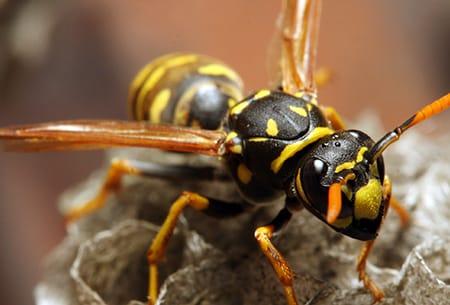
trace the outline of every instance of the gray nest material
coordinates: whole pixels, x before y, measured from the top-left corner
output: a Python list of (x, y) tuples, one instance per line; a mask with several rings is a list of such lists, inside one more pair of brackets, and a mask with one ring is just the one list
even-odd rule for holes
[[(66, 238), (47, 260), (45, 277), (35, 290), (37, 304), (90, 304), (146, 304), (148, 272), (146, 251), (168, 211), (171, 202), (185, 189), (219, 198), (231, 200), (238, 196), (232, 183), (212, 182), (169, 181), (147, 178), (126, 177), (122, 190), (108, 200), (106, 207), (94, 214), (82, 219), (70, 227)], [(385, 222), (368, 264), (368, 272), (386, 293), (386, 298), (379, 304), (450, 304), (450, 139), (431, 140), (411, 131), (385, 154), (387, 170), (394, 183), (394, 194), (403, 202), (411, 213), (413, 223), (407, 228), (402, 228), (397, 215), (391, 211)], [(171, 241), (165, 261), (160, 266), (160, 279), (162, 284), (158, 301), (158, 305), (205, 304), (266, 304), (287, 305), (281, 287), (253, 237), (254, 228), (269, 221), (281, 206), (246, 214), (230, 220), (216, 220), (191, 210), (186, 210)], [(372, 304), (372, 298), (357, 279), (355, 263), (361, 243), (334, 232), (305, 210), (295, 216), (274, 242), (290, 263), (296, 273), (295, 287), (301, 304)], [(202, 164), (214, 161), (196, 156), (145, 151), (115, 151), (114, 155), (124, 155), (129, 157), (162, 162)], [(61, 205), (64, 210), (68, 204), (84, 201), (95, 193), (102, 178), (103, 171), (64, 196)], [(362, 130), (378, 130), (373, 119), (363, 118)]]

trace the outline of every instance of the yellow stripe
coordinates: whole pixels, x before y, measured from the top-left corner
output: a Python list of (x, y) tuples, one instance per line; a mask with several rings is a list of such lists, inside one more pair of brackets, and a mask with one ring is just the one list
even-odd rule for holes
[(300, 115), (301, 116), (306, 117), (307, 115), (307, 114), (306, 110), (302, 107), (291, 106), (293, 105), (289, 106), (289, 109), (294, 112)]
[(298, 91), (300, 92), (296, 92), (294, 95), (295, 97), (300, 98), (304, 96), (305, 92), (303, 91)]
[(230, 114), (233, 115), (237, 115), (241, 113), (250, 103), (250, 101), (244, 101), (239, 103), (230, 110)]
[(334, 133), (334, 131), (327, 127), (317, 127), (308, 134), (306, 138), (300, 141), (287, 145), (276, 159), (271, 162), (271, 168), (274, 173), (278, 173), (285, 161), (293, 156), (298, 152), (308, 145), (315, 142), (323, 137)]
[(137, 106), (136, 104), (137, 109), (142, 108), (144, 103), (147, 96), (157, 83), (162, 77), (166, 72), (169, 69), (194, 62), (197, 60), (197, 55), (190, 54), (190, 55), (177, 56), (173, 58), (166, 61), (158, 67), (150, 74), (148, 78), (143, 85), (142, 89), (139, 93), (137, 100)]
[(220, 76), (224, 76), (236, 82), (240, 83), (240, 77), (231, 69), (221, 64), (208, 64), (210, 65), (203, 66), (198, 68), (198, 73), (205, 75)]
[(279, 130), (276, 122), (274, 119), (270, 119), (267, 121), (267, 125), (266, 132), (269, 136), (274, 136), (278, 135)]
[(150, 121), (155, 124), (160, 123), (162, 113), (166, 107), (170, 99), (171, 93), (169, 89), (164, 89), (157, 94), (153, 100), (152, 104), (150, 106), (150, 115), (151, 120)]
[(260, 137), (256, 137), (252, 138), (249, 138), (249, 141), (252, 142), (263, 142), (268, 141), (268, 138)]
[(270, 90), (264, 89), (265, 90), (261, 90), (256, 93), (253, 97), (254, 100), (262, 99), (263, 98), (270, 95), (271, 94)]

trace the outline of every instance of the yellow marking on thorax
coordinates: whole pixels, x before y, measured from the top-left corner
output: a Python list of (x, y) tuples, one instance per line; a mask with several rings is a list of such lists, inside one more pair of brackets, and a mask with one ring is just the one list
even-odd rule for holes
[(164, 110), (166, 107), (170, 99), (171, 94), (170, 90), (166, 88), (166, 89), (162, 90), (157, 94), (153, 100), (153, 101), (150, 106), (150, 120), (151, 122), (156, 124), (160, 123), (161, 119), (161, 115)]
[[(170, 58), (159, 66), (150, 74), (148, 78), (144, 83), (141, 89), (137, 98), (137, 103), (136, 105), (137, 109), (141, 109), (144, 103), (146, 98), (150, 92), (164, 75), (167, 71), (169, 69), (179, 66), (191, 63), (196, 61), (198, 57), (195, 55), (185, 55), (183, 56), (177, 56), (173, 58)], [(142, 119), (142, 114), (140, 114), (138, 119)]]
[(289, 106), (289, 109), (294, 112), (301, 116), (306, 117), (307, 115), (307, 114), (306, 110), (302, 107), (292, 106), (293, 105)]
[(229, 98), (228, 101), (228, 108), (230, 108), (234, 107), (237, 103), (237, 101), (235, 99), (231, 98)]
[(355, 218), (359, 220), (363, 218), (370, 219), (375, 219), (378, 217), (382, 200), (382, 187), (378, 179), (370, 179), (367, 185), (360, 188), (355, 194), (355, 201), (354, 212)]
[(267, 125), (266, 132), (269, 136), (274, 136), (278, 135), (279, 130), (276, 122), (274, 119), (270, 119), (267, 121)]
[(234, 81), (239, 82), (240, 82), (240, 77), (231, 69), (221, 64), (210, 64), (208, 65), (199, 67), (197, 71), (201, 74), (206, 75), (220, 76), (224, 76)]
[(253, 96), (254, 101), (255, 100), (261, 99), (263, 98), (270, 95), (271, 94), (270, 90), (264, 89), (259, 91)]
[(260, 137), (252, 137), (254, 138), (249, 138), (248, 141), (253, 142), (263, 142), (268, 141), (268, 138)]
[(302, 98), (304, 96), (305, 92), (304, 91), (301, 91), (294, 93), (294, 96), (298, 98)]
[(368, 148), (364, 146), (362, 147), (361, 147), (357, 154), (356, 160), (355, 161), (351, 161), (345, 162), (337, 166), (335, 170), (335, 173), (338, 173), (346, 169), (350, 169), (354, 168), (356, 164), (364, 160), (364, 154), (368, 149)]
[(309, 112), (310, 111), (311, 111), (313, 107), (312, 104), (308, 103), (306, 106)]
[(236, 132), (232, 131), (228, 133), (226, 137), (225, 142), (227, 142), (232, 141), (236, 136), (237, 138), (238, 134)]
[(327, 127), (317, 127), (310, 132), (303, 140), (287, 145), (276, 159), (271, 162), (271, 168), (274, 173), (278, 173), (281, 168), (286, 160), (290, 158), (300, 151), (308, 145), (315, 142), (323, 137), (334, 133), (334, 131)]
[(233, 115), (237, 115), (241, 113), (250, 103), (250, 101), (244, 101), (237, 104), (237, 105), (232, 108), (231, 107), (230, 114)]
[(247, 184), (250, 183), (253, 174), (252, 173), (245, 164), (241, 163), (238, 167), (237, 170), (237, 174), (239, 179), (243, 184)]
[(232, 131), (227, 135), (227, 136), (225, 140), (226, 143), (232, 143), (232, 144), (229, 148), (229, 150), (233, 153), (238, 154), (242, 154), (242, 145), (233, 143), (233, 139), (239, 136), (238, 135), (236, 132)]

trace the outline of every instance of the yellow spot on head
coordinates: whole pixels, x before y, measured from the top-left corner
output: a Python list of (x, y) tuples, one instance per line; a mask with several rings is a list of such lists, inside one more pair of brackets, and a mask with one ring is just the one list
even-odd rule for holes
[(261, 90), (256, 93), (253, 97), (254, 100), (257, 100), (265, 97), (270, 95), (270, 90), (264, 89), (265, 90)]
[(338, 219), (334, 222), (333, 222), (332, 226), (338, 228), (345, 228), (349, 226), (352, 222), (352, 216), (350, 216), (340, 219)]
[(162, 113), (166, 107), (170, 99), (171, 93), (169, 89), (165, 89), (158, 92), (158, 93), (155, 97), (151, 105), (150, 106), (150, 116), (151, 122), (156, 124), (160, 122)]
[(350, 162), (346, 162), (341, 164), (336, 167), (335, 172), (336, 173), (338, 173), (346, 169), (350, 169), (354, 168), (355, 164), (355, 162), (353, 161), (348, 161)]
[(278, 133), (279, 132), (277, 124), (275, 120), (271, 119), (270, 118), (267, 122), (267, 124), (266, 133), (270, 136), (276, 136)]
[(357, 164), (358, 163), (362, 161), (364, 157), (364, 153), (369, 149), (367, 147), (363, 146), (363, 148), (362, 146), (358, 152), (356, 160)]
[(293, 105), (289, 106), (289, 109), (294, 112), (301, 116), (306, 117), (307, 115), (307, 114), (306, 110), (302, 107), (291, 106)]
[(247, 184), (251, 181), (252, 177), (252, 173), (251, 172), (245, 164), (241, 163), (238, 167), (237, 170), (237, 174), (239, 179), (243, 184)]
[(250, 101), (243, 101), (239, 103), (232, 108), (231, 107), (230, 114), (235, 115), (239, 114), (249, 105)]
[(221, 76), (227, 77), (228, 78), (234, 81), (239, 82), (241, 81), (240, 78), (235, 71), (221, 64), (208, 64), (210, 65), (203, 66), (198, 68), (198, 73), (206, 75)]
[(358, 219), (366, 218), (367, 219), (375, 219), (378, 217), (382, 200), (382, 187), (378, 179), (370, 179), (367, 185), (360, 188), (355, 194), (355, 203), (354, 210), (355, 218)]
[(310, 132), (303, 140), (287, 145), (276, 159), (273, 160), (271, 164), (271, 168), (274, 173), (278, 173), (281, 168), (286, 160), (290, 158), (300, 151), (308, 145), (315, 142), (323, 137), (334, 133), (334, 131), (327, 127), (317, 127)]

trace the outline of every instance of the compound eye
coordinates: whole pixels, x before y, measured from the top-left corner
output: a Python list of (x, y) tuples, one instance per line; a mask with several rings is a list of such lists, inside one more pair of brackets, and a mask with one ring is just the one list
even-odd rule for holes
[(321, 160), (317, 159), (311, 159), (306, 162), (302, 169), (301, 178), (302, 186), (306, 197), (311, 205), (315, 208), (321, 212), (325, 212), (327, 205), (327, 187), (324, 187), (321, 183), (322, 179), (326, 174), (328, 170), (327, 164)]

